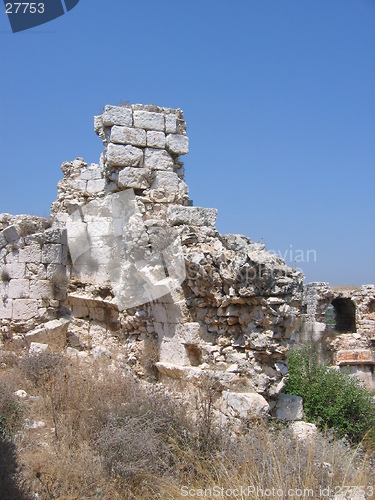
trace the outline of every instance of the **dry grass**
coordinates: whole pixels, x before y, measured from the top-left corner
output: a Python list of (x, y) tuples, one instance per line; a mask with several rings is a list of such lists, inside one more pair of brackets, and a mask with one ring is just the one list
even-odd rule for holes
[[(13, 391), (21, 388), (40, 399), (24, 400), (22, 415), (34, 420), (43, 420), (46, 426), (38, 429), (20, 429), (18, 416), (16, 425), (8, 430), (6, 445), (0, 482), (0, 498), (32, 498), (30, 491), (41, 500), (62, 499), (179, 499), (187, 498), (183, 486), (193, 489), (218, 487), (231, 490), (241, 487), (288, 489), (307, 488), (314, 490), (314, 496), (318, 496), (319, 488), (346, 485), (374, 485), (373, 465), (361, 450), (352, 450), (330, 436), (321, 436), (309, 446), (298, 445), (287, 427), (253, 420), (237, 432), (237, 436), (229, 435), (227, 428), (218, 426), (210, 402), (211, 394), (200, 393), (198, 408), (204, 409), (203, 413), (192, 420), (190, 410), (195, 410), (177, 401), (158, 384), (150, 385), (137, 381), (132, 375), (105, 365), (82, 365), (57, 355), (44, 354), (33, 358), (28, 358), (0, 372), (0, 386), (7, 380), (13, 381), (7, 386), (3, 407), (0, 398), (0, 415), (7, 407), (12, 409)], [(249, 498), (260, 498), (259, 494), (250, 492)]]

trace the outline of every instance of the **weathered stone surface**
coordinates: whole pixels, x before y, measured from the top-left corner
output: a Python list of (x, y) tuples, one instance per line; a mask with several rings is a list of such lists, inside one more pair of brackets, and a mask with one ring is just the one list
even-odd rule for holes
[(179, 155), (183, 155), (188, 153), (189, 151), (189, 142), (188, 137), (184, 135), (174, 134), (169, 134), (166, 138), (166, 144), (167, 148), (171, 153)]
[(115, 125), (132, 127), (132, 112), (131, 108), (120, 106), (109, 106), (105, 106), (103, 117), (103, 124), (106, 126), (111, 126)]
[(174, 164), (173, 159), (167, 151), (148, 148), (146, 148), (145, 153), (144, 166), (152, 170), (171, 170)]
[(146, 189), (150, 187), (150, 173), (148, 169), (144, 168), (126, 167), (119, 172), (118, 183), (119, 187), (124, 188), (142, 189)]
[(19, 262), (40, 263), (41, 261), (41, 249), (40, 245), (36, 244), (32, 244), (20, 249), (19, 252), (18, 256), (18, 260)]
[(284, 394), (280, 394), (277, 400), (276, 405), (276, 417), (280, 420), (294, 421), (295, 420), (303, 420), (303, 399), (298, 396)]
[(85, 180), (87, 181), (92, 180), (101, 179), (103, 175), (103, 169), (98, 166), (100, 165), (94, 165), (82, 170), (80, 176), (81, 180)]
[(148, 130), (164, 131), (165, 127), (164, 118), (164, 113), (158, 113), (139, 110), (134, 110), (134, 126)]
[(33, 280), (30, 285), (30, 298), (35, 299), (53, 299), (54, 297), (53, 286), (49, 280)]
[(301, 421), (296, 421), (289, 425), (295, 437), (301, 444), (308, 445), (312, 444), (316, 438), (318, 433), (317, 427), (314, 424)]
[(370, 364), (375, 364), (375, 354), (370, 349), (366, 350), (361, 350), (355, 349), (357, 350), (341, 350), (337, 352), (337, 365)]
[(25, 263), (19, 263), (15, 262), (15, 263), (8, 264), (4, 267), (4, 271), (8, 274), (11, 279), (21, 279), (25, 277)]
[(8, 293), (9, 298), (29, 298), (29, 283), (30, 283), (28, 279), (12, 279), (11, 281), (10, 279)]
[(167, 114), (165, 117), (165, 131), (167, 134), (172, 133), (176, 133), (177, 129), (177, 118), (175, 114)]
[(2, 231), (2, 235), (4, 236), (8, 243), (11, 243), (19, 239), (19, 235), (16, 227), (12, 225), (13, 226), (9, 226)]
[(37, 301), (32, 299), (15, 299), (13, 302), (13, 318), (16, 320), (26, 320), (34, 318), (36, 316), (38, 308), (37, 305)]
[(222, 399), (222, 409), (223, 413), (229, 416), (242, 419), (258, 417), (265, 417), (268, 415), (270, 408), (264, 397), (256, 393), (246, 393), (224, 392)]
[(30, 346), (33, 341), (38, 343), (47, 344), (54, 347), (63, 348), (66, 344), (66, 335), (68, 326), (70, 321), (69, 319), (62, 318), (47, 322), (42, 326), (30, 332), (25, 335), (25, 339), (26, 343)]
[(13, 310), (12, 308), (13, 304), (13, 301), (9, 299), (5, 299), (7, 300), (0, 300), (0, 319), (11, 319)]
[(176, 173), (167, 171), (158, 171), (153, 182), (151, 186), (151, 197), (157, 197), (154, 191), (158, 191), (159, 195), (157, 198), (161, 200), (164, 198), (168, 199), (172, 195), (178, 193), (179, 187), (179, 179)]
[(104, 179), (92, 179), (94, 180), (89, 180), (87, 183), (87, 192), (90, 193), (96, 193), (100, 192), (104, 190), (106, 186), (106, 180)]
[(64, 245), (56, 244), (44, 244), (42, 248), (42, 263), (47, 264), (61, 264), (66, 263), (66, 259), (67, 251), (66, 247)]
[(127, 144), (135, 146), (141, 146), (146, 147), (146, 134), (145, 130), (138, 128), (123, 127), (117, 126), (112, 126), (111, 132), (110, 141), (114, 143), (121, 144)]
[(151, 148), (159, 148), (164, 149), (166, 144), (166, 140), (165, 135), (163, 132), (151, 131), (147, 131), (147, 146)]
[(216, 220), (217, 216), (217, 210), (208, 208), (193, 207), (173, 206), (168, 211), (168, 221), (172, 226), (184, 224), (194, 226), (210, 226), (215, 227)]
[(48, 344), (33, 342), (31, 342), (29, 349), (29, 355), (38, 355), (45, 352), (49, 350), (49, 348)]
[(130, 145), (118, 145), (110, 143), (107, 149), (107, 162), (108, 166), (112, 167), (141, 166), (143, 162), (143, 151), (140, 149)]

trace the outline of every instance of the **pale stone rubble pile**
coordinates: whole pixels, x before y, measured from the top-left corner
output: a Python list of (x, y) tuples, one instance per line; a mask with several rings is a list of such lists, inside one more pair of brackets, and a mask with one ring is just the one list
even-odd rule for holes
[[(103, 113), (94, 119), (95, 131), (103, 140), (104, 148), (99, 164), (88, 165), (80, 158), (62, 165), (64, 177), (58, 184), (58, 197), (52, 206), (53, 228), (35, 227), (28, 236), (20, 236), (16, 220), (2, 216), (0, 239), (0, 272), (6, 271), (1, 283), (0, 319), (5, 338), (10, 342), (16, 334), (19, 343), (29, 346), (28, 334), (34, 349), (44, 344), (61, 348), (64, 343), (70, 355), (81, 357), (107, 357), (131, 367), (140, 376), (148, 376), (156, 365), (159, 378), (165, 383), (182, 388), (213, 384), (220, 395), (215, 404), (219, 411), (228, 416), (239, 418), (253, 414), (266, 414), (283, 388), (287, 375), (287, 357), (289, 348), (301, 326), (303, 275), (287, 266), (285, 262), (245, 236), (231, 234), (222, 236), (215, 228), (217, 210), (191, 206), (180, 156), (189, 152), (183, 111), (153, 106), (105, 106)], [(73, 238), (77, 221), (84, 230), (86, 243), (90, 241), (90, 250), (78, 252), (82, 240)], [(125, 216), (121, 211), (120, 203), (127, 205)], [(70, 255), (67, 250), (67, 227)], [(144, 296), (139, 299), (139, 288)]]

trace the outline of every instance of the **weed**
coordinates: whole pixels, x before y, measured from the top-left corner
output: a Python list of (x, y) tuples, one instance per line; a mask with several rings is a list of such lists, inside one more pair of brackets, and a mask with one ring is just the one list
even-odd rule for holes
[(11, 277), (9, 273), (6, 269), (2, 269), (1, 273), (0, 278), (2, 282), (7, 283), (11, 280)]
[(318, 363), (317, 355), (307, 348), (294, 350), (289, 357), (289, 379), (285, 387), (285, 393), (294, 394), (302, 397), (304, 401), (304, 410), (308, 420), (315, 422), (322, 428), (326, 426), (336, 429), (340, 436), (348, 435), (354, 442), (359, 442), (375, 424), (375, 408), (372, 402), (372, 397), (358, 379), (338, 370), (328, 368), (326, 365)]

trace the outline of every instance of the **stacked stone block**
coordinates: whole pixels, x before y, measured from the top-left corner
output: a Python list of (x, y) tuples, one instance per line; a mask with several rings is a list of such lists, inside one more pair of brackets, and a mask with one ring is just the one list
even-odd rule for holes
[(3, 328), (12, 325), (12, 329), (21, 332), (27, 331), (36, 325), (47, 321), (56, 317), (61, 302), (65, 299), (66, 291), (66, 277), (67, 251), (66, 231), (52, 228), (32, 234), (23, 234), (25, 225), (29, 228), (29, 232), (33, 231), (32, 222), (27, 216), (14, 217), (15, 223), (4, 228), (0, 233), (0, 320)]

